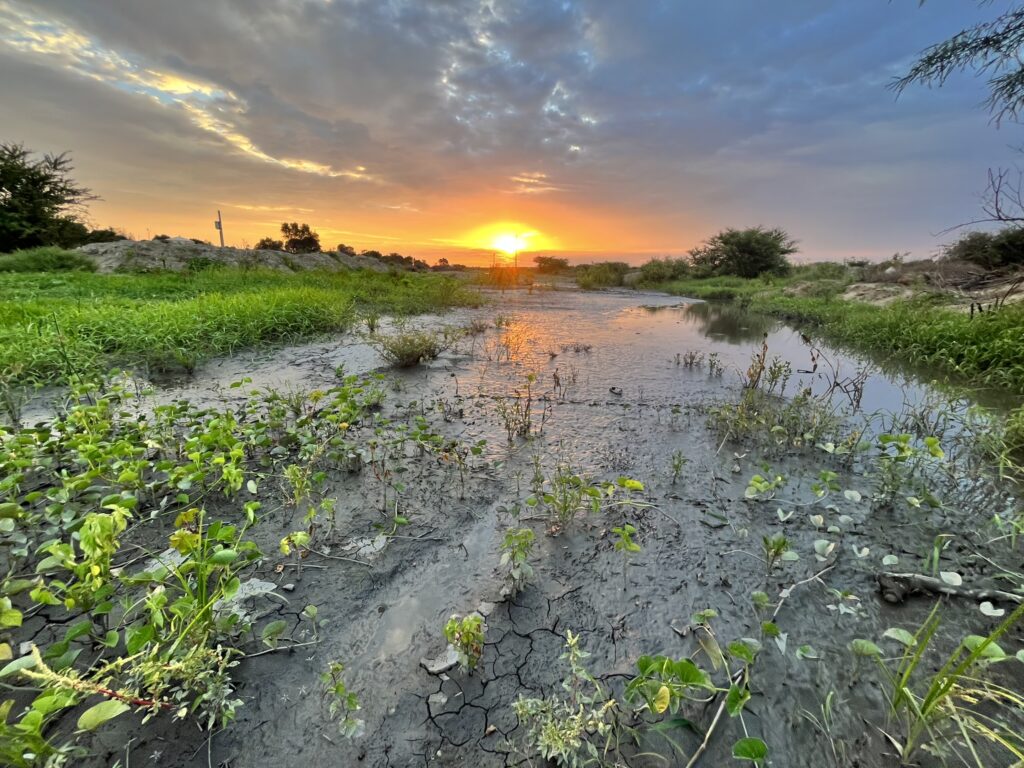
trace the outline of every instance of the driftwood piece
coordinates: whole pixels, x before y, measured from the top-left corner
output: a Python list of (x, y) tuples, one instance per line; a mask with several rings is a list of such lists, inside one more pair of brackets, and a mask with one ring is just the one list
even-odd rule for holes
[(920, 593), (932, 593), (972, 599), (976, 601), (994, 601), (1018, 604), (1024, 603), (1024, 596), (995, 589), (976, 589), (965, 586), (955, 586), (948, 584), (940, 579), (920, 574), (906, 573), (881, 572), (875, 575), (879, 590), (886, 601), (892, 603), (901, 603), (912, 595)]

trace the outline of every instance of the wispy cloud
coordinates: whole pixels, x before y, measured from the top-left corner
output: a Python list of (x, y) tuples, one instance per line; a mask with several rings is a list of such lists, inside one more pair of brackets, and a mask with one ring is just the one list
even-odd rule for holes
[(559, 191), (563, 188), (550, 182), (547, 174), (542, 172), (525, 172), (508, 177), (514, 184), (513, 188), (506, 191), (516, 194), (540, 194)]
[(292, 206), (280, 206), (254, 205), (238, 203), (220, 203), (223, 205), (242, 210), (257, 212), (283, 212), (312, 213), (315, 209)]
[(242, 131), (237, 118), (245, 114), (248, 105), (234, 93), (211, 82), (160, 69), (151, 64), (123, 55), (63, 23), (28, 12), (5, 0), (0, 0), (0, 43), (16, 51), (45, 57), (52, 64), (119, 89), (152, 99), (167, 107), (184, 110), (198, 128), (216, 136), (238, 151), (251, 158), (290, 170), (327, 177), (369, 181), (380, 181), (362, 165), (347, 169), (337, 169), (328, 164), (302, 158), (273, 156), (262, 149)]

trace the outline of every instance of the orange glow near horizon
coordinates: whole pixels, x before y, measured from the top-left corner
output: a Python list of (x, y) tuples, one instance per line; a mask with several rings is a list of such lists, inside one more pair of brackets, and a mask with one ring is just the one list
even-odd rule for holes
[(558, 241), (523, 223), (512, 221), (502, 221), (478, 227), (457, 240), (455, 244), (465, 248), (496, 251), (505, 257), (531, 250), (553, 250), (559, 247)]

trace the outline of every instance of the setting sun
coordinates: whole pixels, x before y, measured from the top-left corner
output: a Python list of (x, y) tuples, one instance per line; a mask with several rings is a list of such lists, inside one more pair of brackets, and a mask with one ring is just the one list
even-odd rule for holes
[(507, 254), (513, 254), (523, 251), (527, 249), (528, 239), (530, 232), (526, 235), (518, 234), (505, 233), (496, 236), (491, 244), (494, 249), (501, 251)]
[(524, 223), (516, 221), (501, 221), (479, 227), (467, 233), (456, 242), (463, 247), (496, 252), (508, 256), (526, 251), (551, 250), (559, 247), (557, 241)]

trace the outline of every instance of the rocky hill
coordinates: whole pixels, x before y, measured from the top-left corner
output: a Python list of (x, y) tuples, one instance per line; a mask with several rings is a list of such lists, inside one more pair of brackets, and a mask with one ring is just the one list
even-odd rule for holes
[(390, 267), (373, 258), (331, 252), (304, 254), (291, 254), (278, 251), (229, 248), (221, 248), (206, 244), (200, 244), (186, 238), (170, 238), (165, 240), (121, 241), (85, 245), (77, 250), (96, 262), (98, 272), (128, 271), (141, 272), (164, 270), (181, 271), (213, 265), (247, 268), (258, 267), (290, 272), (319, 269), (337, 271), (360, 269), (387, 271)]

